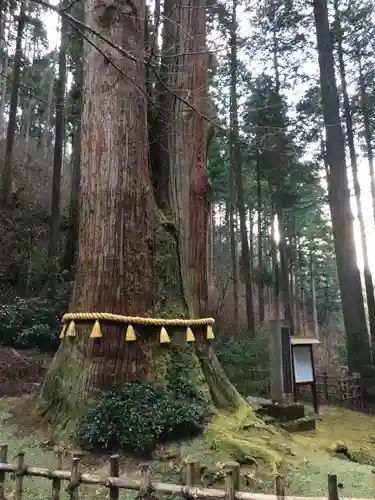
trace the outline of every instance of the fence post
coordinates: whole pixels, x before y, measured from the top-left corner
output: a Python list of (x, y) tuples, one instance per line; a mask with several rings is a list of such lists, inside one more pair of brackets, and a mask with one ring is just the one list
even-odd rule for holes
[[(0, 444), (0, 462), (5, 463), (7, 462), (7, 455), (8, 447), (6, 444), (2, 444), (1, 446)], [(5, 480), (5, 472), (1, 471), (0, 474), (0, 500), (5, 500), (4, 484)]]
[[(110, 477), (118, 477), (119, 475), (119, 455), (112, 455), (110, 458), (109, 471)], [(119, 488), (115, 486), (110, 486), (109, 488), (109, 492), (110, 500), (118, 500), (119, 496)]]
[(231, 470), (233, 474), (234, 487), (236, 491), (239, 490), (240, 486), (240, 465), (238, 462), (234, 461), (230, 461), (225, 464), (225, 470)]
[(276, 495), (278, 499), (279, 500), (281, 500), (285, 498), (285, 490), (284, 477), (281, 475), (277, 475), (275, 481), (275, 485)]
[[(59, 500), (60, 493), (61, 487), (61, 480), (55, 477), (52, 481), (52, 500)], [(62, 468), (62, 451), (57, 449), (56, 454), (56, 470), (61, 470)]]
[(140, 497), (143, 499), (147, 498), (150, 492), (151, 485), (150, 474), (150, 470), (149, 466), (146, 462), (145, 464), (141, 464), (141, 469), (140, 490)]
[(236, 492), (234, 476), (234, 470), (232, 469), (227, 469), (225, 472), (225, 482), (226, 500), (235, 500), (235, 496)]
[(24, 452), (19, 452), (18, 455), (16, 476), (15, 483), (15, 499), (17, 500), (21, 500), (22, 498), (23, 481), (24, 469)]
[(333, 474), (328, 474), (328, 500), (339, 500), (338, 491), (337, 479), (337, 475)]
[(372, 469), (372, 482), (374, 493), (374, 497), (375, 495), (375, 469)]
[(194, 461), (188, 460), (185, 465), (185, 481), (184, 481), (186, 486), (191, 487), (195, 486), (196, 480), (197, 471), (196, 464)]
[(78, 491), (80, 475), (80, 458), (76, 456), (75, 455), (72, 459), (71, 474), (71, 480), (69, 486), (68, 485), (70, 496), (70, 500), (78, 500)]

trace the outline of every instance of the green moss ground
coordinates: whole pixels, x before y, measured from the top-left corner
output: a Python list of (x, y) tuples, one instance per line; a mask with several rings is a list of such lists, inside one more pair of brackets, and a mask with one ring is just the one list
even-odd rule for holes
[[(222, 485), (222, 467), (225, 462), (233, 459), (242, 462), (241, 489), (256, 492), (273, 493), (273, 480), (276, 470), (284, 474), (288, 494), (302, 496), (325, 496), (327, 492), (327, 473), (336, 473), (341, 484), (340, 495), (344, 497), (372, 497), (371, 470), (375, 460), (375, 417), (339, 408), (323, 408), (316, 431), (293, 436), (263, 426), (253, 419), (252, 414), (243, 409), (235, 415), (221, 413), (215, 416), (202, 437), (182, 443), (166, 445), (157, 451), (151, 463), (153, 478), (173, 482), (179, 482), (181, 463), (186, 458), (197, 460), (202, 466), (203, 485), (218, 487)], [(25, 459), (28, 464), (50, 467), (54, 460), (53, 444), (48, 443), (46, 430), (34, 432), (26, 428), (17, 428), (10, 415), (18, 400), (0, 400), (0, 442), (9, 444), (9, 461), (15, 462), (17, 452), (22, 449), (26, 452)], [(43, 479), (25, 478), (24, 500), (39, 500), (50, 498), (51, 482)], [(88, 456), (82, 465), (83, 470), (106, 474), (108, 456)], [(122, 457), (121, 469), (136, 477), (139, 473), (137, 461)], [(81, 489), (80, 497), (86, 499), (107, 496), (107, 492), (100, 489), (86, 487)], [(344, 444), (357, 463), (331, 451)], [(8, 474), (6, 484), (7, 500), (14, 496), (14, 483)], [(121, 496), (124, 500), (134, 498), (132, 492), (122, 492)], [(64, 468), (69, 468), (69, 458), (64, 461)]]

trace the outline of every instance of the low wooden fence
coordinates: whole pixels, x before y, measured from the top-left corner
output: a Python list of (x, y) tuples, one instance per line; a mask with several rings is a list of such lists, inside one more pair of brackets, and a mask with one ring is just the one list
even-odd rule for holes
[[(316, 380), (318, 396), (320, 404), (337, 404), (359, 409), (363, 408), (363, 394), (360, 377), (359, 375), (337, 374), (330, 374), (323, 372), (317, 375)], [(255, 389), (256, 393), (263, 397), (270, 398), (270, 386), (269, 379), (270, 375), (269, 370), (254, 370), (249, 373), (247, 384), (250, 389)], [(302, 386), (298, 390), (298, 398), (304, 401), (312, 401), (311, 388)], [(243, 394), (248, 397), (255, 393)], [(241, 381), (239, 381), (237, 386), (241, 388)], [(242, 394), (245, 391), (241, 390)]]
[[(120, 490), (123, 489), (137, 492), (136, 497), (145, 500), (151, 499), (153, 494), (178, 496), (188, 499), (249, 500), (280, 500), (285, 499), (286, 495), (283, 476), (277, 475), (275, 481), (275, 494), (257, 494), (239, 490), (240, 486), (240, 465), (236, 462), (231, 462), (225, 465), (223, 469), (225, 474), (225, 489), (204, 488), (196, 484), (200, 479), (198, 475), (200, 469), (198, 463), (190, 461), (185, 464), (183, 485), (172, 484), (152, 481), (148, 464), (140, 465), (140, 480), (130, 478), (125, 475), (120, 476), (118, 455), (112, 455), (109, 460), (108, 471), (108, 476), (104, 477), (88, 473), (81, 472), (81, 457), (72, 454), (71, 470), (62, 470), (62, 452), (57, 452), (55, 468), (44, 468), (36, 466), (28, 466), (25, 461), (25, 456), (24, 452), (18, 453), (16, 464), (7, 463), (8, 445), (0, 445), (0, 500), (6, 500), (5, 489), (5, 479), (7, 473), (11, 474), (15, 484), (14, 496), (15, 500), (22, 500), (24, 481), (26, 476), (43, 478), (52, 481), (51, 490), (51, 500), (59, 500), (62, 487), (62, 481), (68, 481), (67, 490), (70, 500), (78, 500), (79, 485), (98, 485), (109, 489), (109, 500), (119, 500)], [(328, 475), (327, 494), (328, 500), (338, 500), (338, 484), (336, 475)], [(288, 497), (296, 500), (304, 497)], [(318, 497), (307, 497), (311, 499)]]

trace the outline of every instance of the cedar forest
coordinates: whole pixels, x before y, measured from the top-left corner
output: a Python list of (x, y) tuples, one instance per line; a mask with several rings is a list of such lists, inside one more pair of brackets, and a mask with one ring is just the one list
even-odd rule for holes
[[(344, 365), (362, 377), (370, 395), (375, 389), (375, 298), (372, 272), (374, 268), (375, 192), (374, 156), (375, 136), (375, 4), (368, 0), (180, 0), (153, 0), (73, 0), (51, 5), (47, 0), (0, 0), (0, 137), (1, 197), (0, 312), (2, 345), (56, 351), (37, 396), (36, 409), (51, 422), (78, 433), (81, 441), (104, 447), (121, 443), (132, 449), (147, 449), (157, 433), (136, 438), (101, 437), (89, 424), (96, 398), (108, 402), (115, 392), (128, 401), (151, 398), (168, 389), (168, 404), (155, 410), (160, 416), (172, 407), (175, 417), (186, 413), (195, 428), (212, 408), (243, 408), (245, 395), (230, 374), (225, 349), (236, 344), (246, 350), (267, 342), (267, 320), (287, 318), (294, 333), (320, 337), (323, 347), (317, 362), (321, 368)], [(201, 342), (203, 328), (195, 330), (195, 346), (176, 341), (167, 350), (156, 341), (159, 329), (143, 325), (136, 329), (137, 342), (124, 342), (124, 325), (103, 322), (100, 342), (88, 338), (93, 324), (76, 324), (76, 342), (58, 341), (59, 319), (66, 312), (100, 312), (152, 318), (215, 318), (215, 343)], [(45, 12), (54, 13), (60, 26), (58, 47), (50, 50)], [(167, 332), (174, 339), (180, 334), (171, 327)], [(179, 421), (175, 424), (180, 431), (187, 422)]]

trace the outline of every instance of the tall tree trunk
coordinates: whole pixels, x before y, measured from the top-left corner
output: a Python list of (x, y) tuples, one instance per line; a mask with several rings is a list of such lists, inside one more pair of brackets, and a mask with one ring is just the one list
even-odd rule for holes
[(301, 320), (303, 331), (306, 332), (308, 328), (308, 318), (306, 308), (306, 301), (305, 282), (305, 278), (303, 275), (301, 278)]
[[(277, 248), (275, 236), (275, 219), (274, 214), (271, 218), (271, 257), (272, 261), (273, 283), (273, 308), (274, 318), (272, 319), (279, 320), (280, 318), (281, 305), (280, 302), (280, 274), (279, 265), (277, 257)], [(272, 209), (271, 214), (274, 213)]]
[(260, 170), (260, 161), (257, 157), (256, 166), (257, 194), (258, 227), (258, 264), (259, 272), (258, 293), (259, 315), (259, 322), (263, 324), (265, 317), (264, 284), (263, 273), (264, 272), (263, 255), (263, 242), (262, 219), (262, 190)]
[(42, 138), (42, 145), (41, 143), (43, 154), (46, 159), (49, 155), (50, 150), (51, 128), (51, 122), (52, 110), (53, 98), (55, 83), (55, 57), (53, 60), (52, 68), (48, 90), (47, 107), (45, 113), (45, 118), (43, 131)]
[[(103, 47), (114, 62), (136, 85), (124, 78), (119, 78), (118, 72), (91, 45), (86, 45), (84, 57), (85, 99), (82, 120), (82, 151), (80, 240), (74, 291), (71, 306), (71, 311), (109, 311), (120, 314), (151, 315), (154, 306), (151, 251), (152, 193), (148, 175), (146, 121), (146, 100), (137, 86), (145, 86), (141, 67), (107, 46)], [(40, 410), (54, 420), (64, 417), (77, 419), (84, 412), (90, 392), (95, 388), (107, 390), (116, 382), (150, 377), (153, 369), (151, 358), (152, 344), (145, 335), (141, 336), (131, 347), (125, 342), (121, 325), (111, 324), (103, 326), (104, 342), (94, 343), (88, 339), (87, 326), (77, 327), (76, 343), (62, 342), (44, 382), (41, 393)], [(121, 16), (121, 21), (106, 29), (106, 37), (140, 57), (143, 40), (138, 19), (143, 17), (140, 10), (136, 16)], [(104, 21), (95, 8), (94, 0), (86, 2), (86, 23), (102, 32)]]
[(234, 187), (234, 174), (233, 169), (234, 165), (231, 163), (229, 170), (229, 233), (230, 243), (231, 265), (231, 272), (233, 295), (233, 332), (235, 336), (239, 329), (239, 279), (238, 260), (236, 238), (236, 230), (234, 213), (235, 209), (234, 196), (235, 198)]
[(298, 298), (297, 305), (297, 315), (296, 330), (304, 334), (305, 329), (304, 308), (304, 276), (302, 268), (302, 253), (300, 241), (299, 237), (297, 237), (296, 254), (296, 258), (297, 274), (298, 278), (297, 283), (297, 294)]
[(364, 131), (368, 162), (369, 164), (370, 178), (372, 199), (373, 215), (374, 225), (375, 223), (375, 178), (374, 159), (372, 143), (372, 138), (370, 122), (369, 109), (370, 105), (368, 95), (367, 95), (361, 57), (360, 53), (358, 51), (357, 55), (358, 69), (359, 80), (360, 100), (360, 105), (362, 114)]
[(248, 237), (249, 255), (250, 265), (250, 269), (252, 270), (254, 266), (254, 224), (253, 213), (251, 207), (248, 207), (248, 211), (247, 209), (248, 214), (249, 232)]
[(74, 129), (72, 139), (72, 176), (69, 209), (68, 224), (63, 263), (63, 267), (71, 273), (75, 264), (76, 258), (78, 238), (79, 210), (80, 177), (81, 157), (82, 104), (83, 90), (83, 42), (80, 36), (75, 41), (77, 48), (75, 55), (74, 84), (74, 93), (72, 93), (73, 107), (72, 112), (74, 119)]
[[(5, 77), (1, 80), (0, 91), (0, 138), (3, 138), (5, 134), (5, 122), (6, 124), (5, 115), (6, 99), (8, 83)], [(7, 74), (8, 70), (8, 64), (9, 60), (7, 55), (5, 55), (2, 67), (2, 73)]]
[(314, 11), (318, 49), (323, 110), (327, 141), (327, 159), (329, 166), (329, 196), (337, 262), (338, 273), (346, 332), (347, 341), (348, 363), (350, 371), (357, 371), (365, 376), (372, 363), (360, 276), (357, 264), (354, 239), (353, 218), (350, 205), (350, 196), (347, 176), (345, 156), (345, 142), (340, 120), (339, 102), (334, 72), (333, 50), (328, 19), (327, 0), (314, 0)]
[(286, 247), (285, 236), (284, 223), (283, 210), (279, 204), (276, 209), (277, 211), (278, 226), (279, 236), (279, 244), (280, 266), (280, 288), (282, 292), (282, 297), (284, 309), (284, 318), (289, 322), (291, 330), (291, 335), (293, 335), (295, 326), (293, 321), (292, 306), (290, 291), (289, 275), (288, 268), (288, 261), (286, 253)]
[(81, 122), (79, 117), (75, 127), (75, 132), (72, 141), (72, 177), (70, 194), (68, 224), (63, 263), (63, 268), (71, 273), (74, 267), (76, 257), (78, 238), (79, 210), (80, 167), (81, 163)]
[(56, 278), (58, 267), (57, 263), (60, 222), (61, 179), (64, 149), (65, 93), (67, 72), (66, 63), (68, 36), (68, 22), (62, 17), (61, 30), (61, 38), (59, 54), (59, 71), (56, 89), (56, 107), (55, 130), (55, 139), (53, 165), (52, 192), (51, 201), (50, 223), (49, 244), (48, 254), (49, 264), (49, 273), (50, 281), (49, 283), (51, 295), (54, 295), (56, 290)]
[(2, 179), (2, 202), (6, 205), (10, 205), (12, 197), (13, 167), (14, 146), (17, 123), (17, 113), (20, 77), (20, 72), (22, 52), (22, 42), (24, 29), (26, 21), (25, 10), (25, 5), (22, 1), (18, 20), (16, 42), (16, 48), (13, 66), (12, 85), (9, 116), (6, 140), (4, 164)]
[(344, 114), (346, 125), (347, 139), (353, 176), (354, 189), (358, 213), (358, 217), (364, 266), (363, 266), (365, 286), (371, 338), (372, 340), (372, 346), (373, 364), (375, 361), (375, 301), (373, 281), (369, 261), (368, 248), (361, 196), (361, 191), (358, 172), (358, 167), (354, 139), (354, 133), (351, 109), (347, 88), (346, 75), (343, 52), (343, 42), (342, 29), (340, 19), (340, 14), (338, 8), (338, 0), (335, 0), (334, 4), (335, 10), (335, 14), (336, 34), (340, 75), (343, 98)]
[[(135, 62), (99, 40), (99, 48), (105, 51), (124, 76), (120, 78), (117, 70), (93, 47), (85, 45), (84, 64), (84, 102), (82, 122), (82, 156), (79, 248), (74, 292), (71, 307), (72, 311), (109, 311), (123, 315), (169, 317), (194, 317), (207, 312), (207, 221), (209, 208), (207, 195), (208, 179), (205, 175), (204, 135), (206, 123), (198, 112), (191, 115), (188, 121), (182, 115), (183, 102), (165, 88), (166, 100), (173, 105), (163, 109), (158, 118), (163, 134), (168, 134), (170, 161), (164, 165), (170, 180), (167, 200), (169, 204), (165, 212), (155, 204), (157, 185), (153, 187), (148, 156), (149, 145), (156, 137), (149, 137), (147, 105), (151, 96), (146, 95), (144, 56), (144, 22), (146, 7), (145, 0), (134, 1), (131, 13), (126, 2), (113, 5), (105, 17), (93, 0), (85, 3), (86, 23), (134, 56)], [(159, 329), (138, 327), (136, 342), (124, 342), (124, 327), (115, 323), (102, 323), (103, 339), (96, 342), (89, 338), (90, 325), (77, 325), (77, 335), (74, 342), (62, 341), (42, 387), (39, 409), (54, 420), (75, 423), (84, 412), (96, 389), (108, 390), (115, 383), (136, 380), (154, 380), (165, 384), (169, 365), (177, 361), (188, 368), (188, 376), (194, 380), (201, 395), (219, 406), (236, 407), (244, 402), (228, 380), (210, 345), (202, 339), (202, 330), (197, 331), (196, 351), (185, 343), (173, 346), (173, 355), (156, 341)], [(164, 7), (171, 17), (164, 18), (172, 30), (165, 46), (177, 53), (197, 52), (198, 35), (204, 36), (205, 7), (196, 0), (172, 8), (166, 0)], [(167, 74), (173, 83), (184, 81), (190, 86), (167, 86), (190, 91), (195, 98), (194, 104), (201, 113), (204, 107), (203, 94), (200, 102), (195, 91), (202, 88), (201, 58), (193, 61), (199, 66), (184, 64), (192, 61), (176, 58), (180, 72)], [(193, 137), (197, 142), (193, 145), (185, 137)]]
[(216, 207), (212, 203), (209, 216), (208, 233), (208, 264), (207, 268), (208, 274), (208, 284), (209, 288), (214, 286), (214, 244), (215, 222), (215, 212), (214, 208)]
[(290, 239), (290, 257), (289, 261), (290, 273), (290, 287), (291, 305), (293, 322), (295, 334), (300, 334), (299, 326), (297, 323), (297, 319), (298, 313), (297, 315), (298, 303), (297, 298), (296, 277), (297, 273), (296, 252), (296, 238), (295, 231), (293, 235)]
[(314, 337), (317, 338), (319, 337), (319, 332), (318, 319), (317, 310), (316, 291), (316, 287), (315, 270), (314, 266), (313, 253), (311, 249), (310, 250), (310, 270), (311, 288), (312, 300), (313, 322), (313, 327)]
[(5, 119), (4, 113), (5, 109), (6, 87), (7, 82), (6, 78), (8, 67), (8, 60), (6, 46), (6, 0), (0, 0), (0, 54), (4, 54), (0, 58), (0, 140), (3, 136)]
[(230, 147), (231, 167), (234, 171), (237, 191), (237, 204), (239, 216), (242, 257), (244, 274), (245, 289), (246, 307), (247, 329), (249, 334), (255, 335), (255, 327), (253, 303), (252, 280), (252, 272), (250, 258), (249, 244), (246, 223), (246, 213), (243, 184), (242, 171), (242, 161), (238, 133), (238, 114), (237, 91), (237, 68), (238, 64), (237, 53), (237, 32), (238, 28), (237, 21), (237, 0), (233, 0), (233, 5), (230, 38), (231, 36), (231, 68), (230, 72), (231, 76), (230, 105)]

